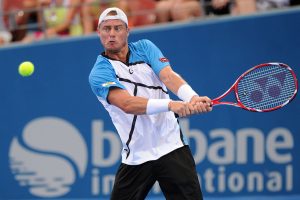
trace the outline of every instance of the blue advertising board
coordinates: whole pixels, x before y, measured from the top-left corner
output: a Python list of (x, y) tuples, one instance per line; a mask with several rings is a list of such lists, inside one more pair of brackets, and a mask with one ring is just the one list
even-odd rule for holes
[[(108, 115), (91, 91), (88, 81), (88, 76), (98, 54), (103, 50), (96, 35), (88, 37), (63, 40), (56, 40), (29, 45), (14, 46), (0, 49), (1, 72), (0, 87), (0, 162), (0, 199), (41, 199), (45, 198), (68, 199), (108, 199), (112, 188), (115, 173), (120, 162), (121, 143)], [(196, 164), (204, 196), (215, 199), (228, 198), (239, 199), (255, 197), (278, 199), (300, 199), (300, 158), (297, 154), (300, 150), (300, 125), (299, 121), (300, 101), (297, 96), (294, 101), (282, 109), (267, 113), (255, 113), (228, 106), (217, 106), (211, 113), (180, 119), (183, 132), (187, 135)], [(152, 40), (169, 59), (174, 70), (183, 76), (198, 93), (213, 98), (226, 91), (240, 74), (255, 65), (266, 62), (282, 62), (291, 66), (300, 77), (300, 42), (299, 33), (300, 9), (293, 10), (245, 17), (226, 18), (164, 26), (150, 29), (141, 29), (132, 31), (129, 40), (133, 41), (144, 38)], [(21, 77), (17, 72), (18, 64), (27, 60), (34, 62), (36, 69), (31, 77)], [(159, 187), (156, 183), (149, 195), (149, 199), (164, 199)]]

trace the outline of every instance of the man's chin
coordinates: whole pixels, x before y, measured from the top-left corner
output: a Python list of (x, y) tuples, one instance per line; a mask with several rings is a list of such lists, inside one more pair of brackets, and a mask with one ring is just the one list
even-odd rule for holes
[(105, 49), (110, 53), (118, 53), (122, 50), (118, 49), (108, 48), (109, 49)]

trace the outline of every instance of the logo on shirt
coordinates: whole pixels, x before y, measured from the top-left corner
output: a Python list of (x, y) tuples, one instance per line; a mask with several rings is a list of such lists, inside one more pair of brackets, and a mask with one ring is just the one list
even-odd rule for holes
[(129, 73), (131, 74), (135, 73), (134, 72), (132, 68), (129, 68)]
[(116, 85), (116, 83), (114, 82), (105, 82), (107, 83), (103, 83), (102, 86), (104, 87), (108, 87), (112, 85)]
[(169, 62), (169, 60), (167, 58), (163, 57), (158, 59), (160, 60), (159, 61), (163, 62), (161, 63)]

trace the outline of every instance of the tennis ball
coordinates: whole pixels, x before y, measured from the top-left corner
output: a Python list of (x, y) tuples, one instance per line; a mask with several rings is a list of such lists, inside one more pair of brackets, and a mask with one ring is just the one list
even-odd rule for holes
[(32, 62), (26, 61), (24, 62), (22, 62), (19, 66), (18, 70), (20, 75), (24, 77), (26, 77), (32, 75), (34, 71), (34, 66)]

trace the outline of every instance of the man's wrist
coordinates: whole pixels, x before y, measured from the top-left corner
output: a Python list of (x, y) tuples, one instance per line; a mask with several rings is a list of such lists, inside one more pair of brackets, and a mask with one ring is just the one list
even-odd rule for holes
[(168, 111), (171, 111), (171, 105), (172, 101), (173, 100), (169, 101), (168, 106)]
[(146, 114), (151, 115), (151, 114), (155, 114), (163, 112), (167, 112), (170, 111), (170, 104), (171, 100), (169, 99), (149, 99), (147, 103)]
[(190, 85), (186, 84), (184, 84), (180, 86), (178, 90), (177, 95), (179, 98), (185, 102), (190, 102), (190, 101), (194, 96), (198, 96), (198, 94), (192, 89)]

